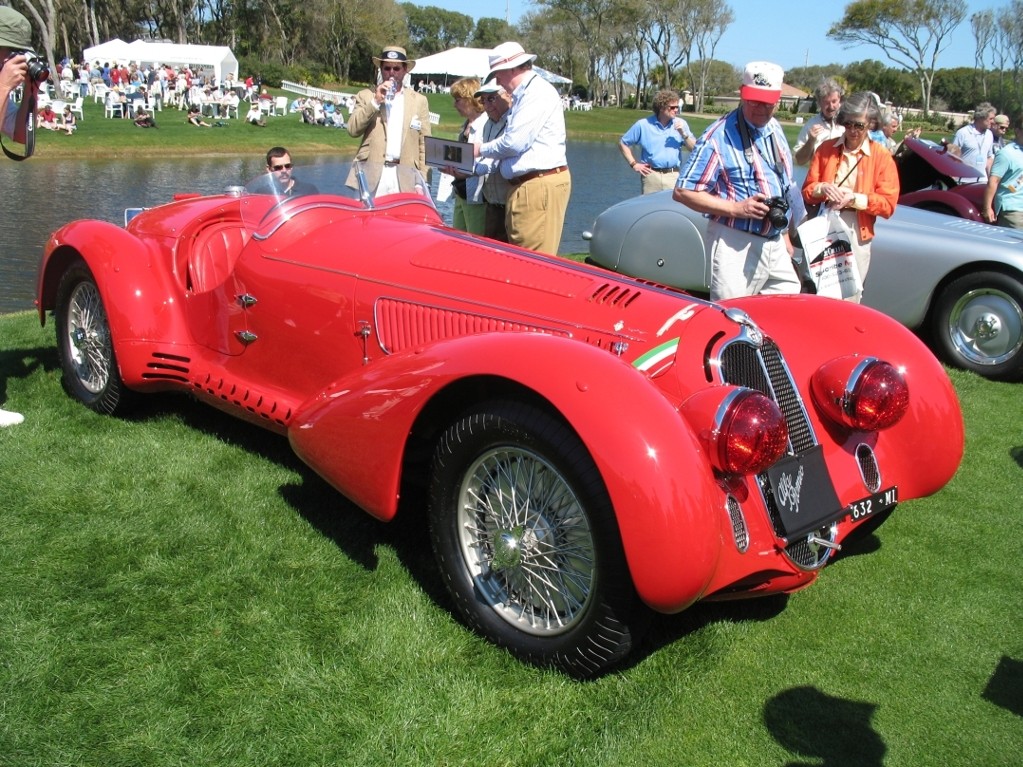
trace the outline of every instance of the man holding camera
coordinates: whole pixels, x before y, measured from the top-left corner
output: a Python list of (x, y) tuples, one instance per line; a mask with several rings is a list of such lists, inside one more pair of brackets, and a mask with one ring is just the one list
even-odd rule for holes
[[(31, 26), (24, 16), (8, 6), (0, 6), (0, 60), (2, 64), (0, 71), (0, 104), (4, 105), (2, 116), (2, 133), (13, 140), (19, 108), (19, 104), (10, 98), (11, 93), (25, 81), (28, 68), (28, 59), (24, 52), (31, 50)], [(20, 414), (0, 408), (0, 428), (23, 423), (24, 417)]]
[[(794, 252), (789, 233), (793, 159), (781, 127), (774, 117), (781, 94), (783, 71), (778, 65), (763, 61), (747, 63), (743, 73), (739, 107), (710, 125), (696, 145), (682, 171), (673, 194), (675, 200), (708, 216), (707, 247), (712, 263), (710, 298), (715, 301), (755, 294), (799, 293), (801, 285), (791, 258)], [(795, 204), (802, 208), (797, 194)]]

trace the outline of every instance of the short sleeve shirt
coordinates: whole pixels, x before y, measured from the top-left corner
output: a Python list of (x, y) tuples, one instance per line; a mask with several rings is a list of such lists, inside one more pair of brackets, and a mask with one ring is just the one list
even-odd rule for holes
[[(782, 196), (789, 200), (792, 181), (792, 156), (780, 124), (773, 117), (765, 127), (759, 129), (748, 123), (737, 109), (712, 124), (697, 143), (680, 175), (677, 186), (683, 189), (706, 192), (730, 201), (744, 200), (758, 193), (771, 197)], [(731, 218), (711, 215), (710, 219), (735, 229), (771, 238), (782, 231), (773, 227), (768, 219)], [(750, 144), (747, 152), (743, 139), (744, 132), (749, 136)], [(750, 132), (740, 131), (739, 120), (743, 120)]]
[(628, 146), (639, 146), (641, 150), (640, 162), (645, 163), (656, 169), (679, 167), (684, 140), (683, 135), (687, 136), (691, 134), (688, 125), (683, 122), (683, 129), (681, 133), (671, 122), (666, 126), (662, 125), (654, 114), (646, 118), (638, 121), (621, 137), (621, 144)]

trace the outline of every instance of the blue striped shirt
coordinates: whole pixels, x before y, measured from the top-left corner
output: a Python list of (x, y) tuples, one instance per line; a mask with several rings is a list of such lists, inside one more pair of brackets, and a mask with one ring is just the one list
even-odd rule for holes
[[(771, 197), (781, 196), (791, 200), (792, 173), (793, 163), (792, 156), (780, 124), (773, 117), (762, 130), (746, 122), (753, 145), (752, 162), (745, 156), (738, 120), (742, 118), (740, 108), (729, 113), (712, 124), (699, 139), (680, 175), (676, 186), (689, 190), (706, 192), (730, 201), (744, 200), (758, 193)], [(782, 231), (773, 227), (767, 219), (732, 218), (710, 215), (710, 219), (735, 229), (771, 238)]]

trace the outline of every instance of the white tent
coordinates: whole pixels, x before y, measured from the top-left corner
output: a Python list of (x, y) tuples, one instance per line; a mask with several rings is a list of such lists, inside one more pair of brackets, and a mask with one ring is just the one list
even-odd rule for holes
[(219, 83), (226, 74), (239, 76), (237, 59), (228, 47), (186, 44), (159, 43), (137, 40), (128, 45), (117, 39), (83, 51), (83, 56), (86, 61), (150, 64), (158, 64), (174, 66), (187, 66), (193, 69), (201, 69), (213, 73)]
[(100, 64), (107, 63), (126, 63), (130, 61), (129, 44), (117, 38), (115, 38), (104, 43), (88, 48), (83, 51), (83, 60), (92, 63), (99, 61)]
[[(490, 73), (489, 58), (492, 51), (488, 49), (456, 47), (446, 51), (417, 59), (411, 77), (413, 82), (427, 75), (441, 75), (445, 77), (477, 77), (482, 81)], [(571, 80), (538, 67), (534, 65), (534, 70), (547, 81), (556, 85), (570, 84)]]

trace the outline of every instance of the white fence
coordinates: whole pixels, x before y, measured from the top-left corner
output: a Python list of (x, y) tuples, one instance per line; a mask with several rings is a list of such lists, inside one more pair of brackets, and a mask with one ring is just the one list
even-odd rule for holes
[(283, 80), (281, 86), (282, 90), (291, 92), (306, 96), (314, 97), (324, 101), (330, 101), (334, 103), (343, 102), (355, 94), (347, 94), (339, 91), (335, 91), (297, 83), (291, 81)]

